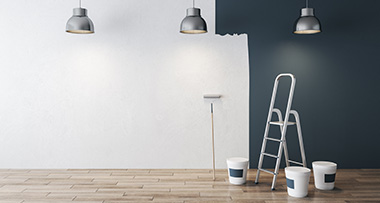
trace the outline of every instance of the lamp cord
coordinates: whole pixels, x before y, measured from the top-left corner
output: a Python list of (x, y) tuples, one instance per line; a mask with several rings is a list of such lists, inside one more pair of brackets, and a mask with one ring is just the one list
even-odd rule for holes
[(193, 0), (193, 8), (195, 8), (195, 0)]
[(79, 8), (81, 8), (81, 0), (79, 0)]
[(308, 8), (309, 2), (308, 4), (308, 0), (306, 0), (306, 8)]

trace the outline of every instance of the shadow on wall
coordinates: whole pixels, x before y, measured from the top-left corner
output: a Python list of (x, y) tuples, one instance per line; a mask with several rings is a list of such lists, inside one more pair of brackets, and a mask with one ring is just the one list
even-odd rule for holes
[[(309, 168), (314, 160), (331, 160), (337, 162), (340, 168), (380, 168), (380, 162), (376, 162), (377, 144), (380, 140), (380, 130), (376, 124), (380, 110), (379, 104), (380, 100), (378, 77), (380, 73), (380, 63), (378, 59), (380, 40), (378, 36), (380, 26), (376, 26), (380, 18), (376, 13), (380, 2), (375, 0), (363, 2), (356, 0), (340, 0), (334, 1), (322, 0), (310, 2), (310, 6), (314, 8), (316, 15), (321, 22), (323, 32), (315, 35), (296, 35), (292, 33), (294, 21), (298, 18), (300, 10), (304, 5), (304, 1), (258, 0), (238, 0), (234, 1), (221, 0), (217, 2), (217, 15), (216, 30), (218, 34), (233, 33), (247, 33), (249, 37), (250, 71), (250, 166), (256, 169), (274, 80), (277, 74), (284, 72), (292, 72), (297, 78), (297, 82), (293, 106), (300, 114), (304, 138), (306, 155)], [(283, 92), (277, 102), (277, 106), (284, 107), (287, 93), (284, 86)], [(301, 160), (296, 146), (289, 148), (290, 157)], [(288, 142), (295, 142), (295, 132), (289, 127)], [(273, 168), (273, 163), (264, 162), (264, 167)], [(270, 150), (278, 150), (275, 146)]]

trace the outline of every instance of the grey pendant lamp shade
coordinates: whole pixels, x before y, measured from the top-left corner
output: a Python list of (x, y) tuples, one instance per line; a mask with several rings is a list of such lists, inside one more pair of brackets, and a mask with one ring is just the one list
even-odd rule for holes
[(312, 8), (308, 8), (308, 0), (306, 0), (306, 8), (302, 8), (301, 11), (301, 17), (297, 19), (297, 20), (295, 23), (294, 33), (297, 34), (313, 34), (320, 33), (321, 31), (321, 26), (320, 22), (314, 15), (314, 9)]
[(187, 15), (183, 20), (180, 27), (180, 32), (186, 34), (196, 34), (207, 33), (207, 26), (206, 22), (201, 16), (201, 11), (199, 8), (195, 8), (194, 5), (194, 0), (193, 1), (193, 7), (187, 9)]
[(87, 13), (87, 9), (83, 8), (81, 8), (81, 1), (79, 1), (79, 8), (74, 8), (73, 11), (73, 15), (68, 21), (66, 25), (66, 32), (70, 33), (79, 34), (90, 34), (94, 33), (94, 27), (93, 23), (89, 17), (88, 19)]

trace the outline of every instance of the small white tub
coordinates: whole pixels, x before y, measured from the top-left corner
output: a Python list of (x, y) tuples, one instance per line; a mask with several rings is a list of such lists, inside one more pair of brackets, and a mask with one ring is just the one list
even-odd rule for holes
[(290, 196), (299, 198), (306, 197), (308, 193), (308, 188), (311, 171), (311, 170), (305, 167), (292, 166), (290, 167), (286, 167), (285, 170), (287, 186), (288, 195)]
[(229, 177), (229, 181), (231, 184), (240, 185), (244, 184), (246, 183), (246, 179), (248, 166), (249, 160), (246, 158), (235, 157), (227, 159), (228, 173)]
[(335, 183), (335, 179), (337, 167), (337, 164), (332, 162), (324, 161), (316, 161), (312, 163), (315, 185), (316, 188), (322, 190), (332, 190), (334, 187)]

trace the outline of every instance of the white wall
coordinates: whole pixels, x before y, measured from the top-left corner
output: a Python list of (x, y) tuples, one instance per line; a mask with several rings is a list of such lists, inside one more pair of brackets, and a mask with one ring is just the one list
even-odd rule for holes
[(215, 0), (205, 0), (196, 2), (208, 24), (210, 33), (203, 35), (179, 35), (179, 27), (187, 8), (191, 6), (191, 0), (91, 0), (83, 0), (83, 6), (89, 9), (89, 17), (94, 21), (96, 35), (73, 35), (65, 32), (66, 21), (72, 14), (72, 9), (79, 3), (75, 0), (42, 0), (36, 1), (15, 0), (0, 2), (0, 168), (211, 168), (211, 139), (209, 103), (202, 99), (203, 93), (221, 93), (223, 98), (215, 103), (215, 123), (217, 168), (225, 167), (225, 158), (233, 156), (248, 156), (248, 57), (247, 36), (214, 36)]

